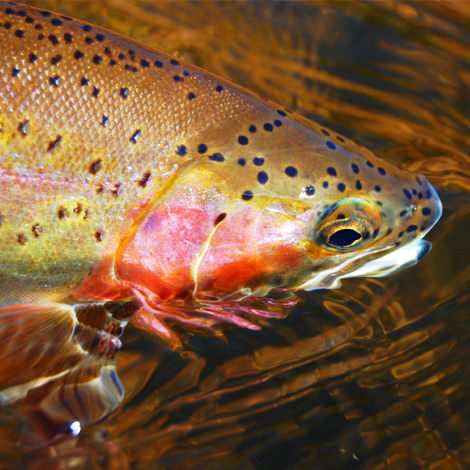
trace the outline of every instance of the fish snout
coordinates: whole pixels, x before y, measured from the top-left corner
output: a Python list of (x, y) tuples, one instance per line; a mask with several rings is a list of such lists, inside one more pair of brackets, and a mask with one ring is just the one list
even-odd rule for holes
[(442, 204), (438, 195), (434, 188), (422, 175), (415, 179), (418, 183), (415, 187), (403, 190), (408, 203), (404, 209), (400, 212), (399, 216), (402, 220), (404, 230), (399, 234), (399, 238), (416, 238), (417, 234), (421, 239), (437, 222), (442, 214)]

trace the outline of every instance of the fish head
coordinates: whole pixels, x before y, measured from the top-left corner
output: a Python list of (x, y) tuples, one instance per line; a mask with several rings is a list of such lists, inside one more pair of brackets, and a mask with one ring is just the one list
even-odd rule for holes
[(139, 221), (119, 260), (120, 276), (142, 283), (161, 298), (171, 298), (188, 291), (196, 299), (213, 300), (265, 295), (273, 288), (311, 289), (337, 287), (341, 278), (357, 275), (383, 275), (400, 267), (415, 262), (429, 250), (429, 243), (420, 240), (440, 218), (442, 206), (435, 190), (425, 178), (399, 169), (338, 136), (334, 139), (311, 131), (293, 121), (277, 133), (275, 141), (270, 134), (243, 148), (230, 142), (221, 143), (208, 158), (190, 162), (186, 168), (182, 168), (167, 190)]

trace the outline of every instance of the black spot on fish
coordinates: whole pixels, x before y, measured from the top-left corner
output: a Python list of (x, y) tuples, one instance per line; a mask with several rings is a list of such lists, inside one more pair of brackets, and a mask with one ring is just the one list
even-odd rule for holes
[(219, 162), (223, 162), (225, 160), (224, 156), (220, 153), (214, 153), (213, 155), (209, 156), (209, 159), (213, 161)]
[(32, 53), (30, 53), (28, 57), (29, 62), (31, 63), (35, 63), (37, 61), (37, 57), (36, 54)]
[(22, 122), (21, 122), (18, 127), (18, 130), (23, 137), (24, 137), (27, 135), (29, 128), (29, 122), (30, 121), (26, 120)]
[(268, 180), (268, 176), (266, 172), (262, 171), (258, 173), (257, 178), (260, 184), (265, 184)]
[(122, 190), (122, 183), (117, 183), (114, 185), (114, 189), (111, 192), (111, 193), (114, 197), (118, 197)]
[(253, 160), (254, 165), (257, 166), (262, 166), (264, 164), (265, 160), (264, 158), (259, 157), (255, 157)]
[(102, 168), (102, 161), (103, 160), (99, 159), (95, 161), (90, 165), (89, 172), (94, 175)]
[(118, 63), (113, 59), (111, 61), (110, 59), (109, 65), (114, 66)]
[(83, 205), (81, 203), (77, 203), (77, 205), (73, 210), (74, 213), (78, 215), (83, 211)]
[(151, 173), (149, 172), (145, 172), (142, 177), (138, 183), (140, 187), (145, 188), (151, 176)]
[(221, 222), (226, 218), (226, 213), (222, 213), (218, 215), (214, 222), (214, 226), (218, 225)]
[(80, 80), (80, 85), (83, 86), (84, 86), (88, 85), (89, 81), (86, 77), (82, 77), (81, 82)]
[(326, 136), (330, 136), (330, 133), (325, 129), (321, 129), (321, 132)]
[(130, 139), (130, 141), (132, 144), (136, 144), (141, 134), (141, 130), (136, 130), (133, 134)]
[(21, 233), (17, 234), (17, 242), (22, 245), (25, 245), (28, 240), (28, 238), (24, 233)]
[(12, 76), (14, 77), (18, 77), (20, 73), (20, 70), (16, 67), (15, 66), (12, 70)]
[(85, 39), (86, 44), (90, 45), (94, 42), (93, 38), (87, 37)]
[(106, 47), (104, 51), (106, 53), (104, 54), (111, 55), (111, 49), (110, 51), (109, 47)]
[(184, 80), (181, 76), (177, 75), (175, 75), (174, 77), (173, 75), (173, 80), (177, 82), (179, 82)]
[(15, 36), (19, 38), (23, 38), (25, 34), (23, 30), (18, 29), (18, 30), (15, 31)]
[(95, 238), (97, 242), (101, 242), (103, 238), (102, 232), (100, 231), (96, 231), (94, 235)]
[(285, 170), (286, 175), (290, 177), (294, 177), (297, 176), (298, 172), (298, 171), (295, 167), (291, 166), (287, 166)]
[(61, 220), (68, 217), (69, 215), (68, 210), (62, 206), (60, 206), (57, 214), (59, 219)]
[(49, 80), (50, 84), (56, 87), (58, 87), (59, 86), (60, 78), (59, 76), (53, 76), (55, 77), (50, 77)]
[(327, 173), (331, 176), (335, 176), (336, 178), (337, 174), (336, 169), (332, 167), (328, 167), (330, 168), (327, 168)]
[(64, 39), (67, 44), (68, 42), (68, 44), (73, 42), (73, 38), (72, 34), (68, 33), (65, 33), (64, 35)]
[(25, 18), (25, 22), (29, 24), (30, 24), (34, 23), (34, 19), (33, 18), (28, 16), (28, 17)]
[(190, 92), (187, 97), (190, 101), (196, 98), (196, 95), (192, 92)]
[(141, 66), (146, 68), (147, 67), (151, 66), (150, 65), (150, 64), (146, 59), (145, 61), (144, 59), (140, 61)]
[(163, 63), (161, 61), (157, 60), (154, 63), (154, 64), (157, 68), (161, 68), (163, 67)]
[(256, 133), (257, 129), (255, 125), (250, 125), (249, 130), (250, 133)]
[(187, 152), (187, 150), (186, 146), (182, 145), (178, 145), (175, 151), (175, 153), (180, 156), (185, 156)]
[(100, 91), (96, 86), (94, 87), (93, 88), (92, 96), (94, 97), (98, 97)]
[(74, 52), (74, 58), (78, 60), (82, 59), (84, 56), (83, 52), (79, 50), (78, 50)]
[(238, 139), (238, 143), (241, 145), (247, 145), (249, 142), (247, 137), (245, 136), (239, 136)]
[(62, 20), (61, 20), (57, 18), (53, 18), (51, 21), (51, 24), (55, 26), (59, 26), (63, 24)]
[(59, 42), (58, 38), (54, 35), (52, 35), (52, 34), (48, 36), (48, 38), (53, 45), (57, 45)]
[(104, 34), (100, 33), (98, 33), (95, 37), (97, 41), (102, 42), (103, 42), (105, 38)]
[(123, 99), (126, 99), (129, 95), (129, 90), (127, 88), (123, 87), (122, 89), (121, 87), (120, 94)]
[(40, 234), (44, 231), (43, 230), (39, 223), (37, 223), (32, 226), (32, 231), (35, 238), (39, 238)]
[(35, 27), (36, 30), (38, 30), (42, 29), (42, 25), (40, 24), (36, 24)]
[(247, 190), (242, 195), (242, 199), (246, 201), (248, 201), (252, 199), (253, 197), (253, 193), (251, 191)]
[(221, 92), (223, 91), (224, 87), (221, 85), (217, 85), (216, 87), (216, 91), (220, 93)]
[(200, 154), (204, 154), (208, 149), (207, 145), (203, 144), (200, 144), (198, 147), (198, 153)]
[(59, 145), (62, 139), (62, 136), (58, 135), (57, 138), (49, 143), (47, 151), (50, 152), (51, 152), (56, 149)]
[(48, 17), (52, 14), (48, 11), (42, 11), (41, 10), (40, 15), (44, 17)]
[(305, 191), (307, 196), (313, 196), (315, 194), (315, 190), (313, 186), (310, 186), (306, 187)]
[(92, 31), (93, 28), (92, 27), (88, 25), (84, 25), (82, 28), (85, 32), (89, 32)]
[(53, 57), (50, 62), (52, 66), (53, 65), (57, 65), (60, 61), (62, 58), (62, 57), (59, 53), (59, 55)]
[(92, 60), (93, 60), (94, 63), (98, 65), (99, 64), (102, 62), (102, 57), (98, 55), (95, 55)]
[(270, 132), (274, 131), (273, 130), (273, 125), (269, 123), (265, 123), (263, 126), (264, 130)]
[(109, 119), (106, 115), (103, 114), (101, 122), (101, 125), (104, 127), (106, 127), (107, 123), (108, 123)]

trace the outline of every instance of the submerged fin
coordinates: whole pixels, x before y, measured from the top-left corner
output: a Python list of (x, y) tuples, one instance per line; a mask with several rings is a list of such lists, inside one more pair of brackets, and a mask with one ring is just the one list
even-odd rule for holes
[(293, 307), (297, 302), (296, 298), (278, 299), (253, 297), (234, 301), (225, 301), (221, 300), (210, 302), (198, 303), (194, 305), (189, 305), (183, 301), (163, 302), (151, 302), (140, 292), (135, 290), (134, 294), (142, 306), (132, 318), (135, 323), (170, 342), (173, 347), (180, 347), (181, 343), (177, 335), (167, 323), (178, 323), (186, 326), (191, 329), (205, 329), (216, 333), (217, 326), (224, 323), (234, 324), (239, 327), (255, 330), (262, 329), (259, 325), (244, 317), (249, 316), (268, 319), (272, 318), (279, 319), (287, 316), (286, 307)]
[(120, 338), (125, 321), (113, 319), (116, 312), (111, 313), (106, 310), (106, 304), (31, 303), (0, 308), (0, 349), (4, 356), (0, 364), (0, 405), (14, 415), (18, 421), (18, 442), (27, 449), (39, 448), (65, 436), (76, 435), (84, 425), (96, 422), (116, 409), (122, 401), (125, 392), (116, 373), (115, 356), (121, 345)]
[[(70, 305), (55, 303), (45, 303), (43, 304), (25, 304), (9, 306), (0, 308), (0, 350), (3, 354), (3, 359), (0, 363), (0, 387), (4, 390), (13, 386), (22, 385), (40, 377), (55, 375), (64, 369), (64, 357), (67, 357), (67, 366), (71, 367), (82, 359), (83, 353), (72, 341), (75, 326), (78, 324), (74, 309)], [(1, 391), (0, 396), (0, 404), (6, 400), (5, 392)]]

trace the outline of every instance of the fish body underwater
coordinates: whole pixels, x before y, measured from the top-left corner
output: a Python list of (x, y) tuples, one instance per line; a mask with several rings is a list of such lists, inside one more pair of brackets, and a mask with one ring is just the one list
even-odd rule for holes
[(56, 14), (0, 1), (0, 279), (0, 315), (7, 316), (14, 311), (30, 312), (57, 311), (57, 306), (79, 305), (124, 301), (136, 303), (135, 322), (171, 340), (177, 341), (166, 321), (179, 321), (204, 327), (222, 320), (253, 328), (257, 327), (228, 306), (249, 296), (262, 297), (275, 288), (306, 289), (336, 286), (340, 277), (385, 273), (423, 254), (427, 246), (421, 239), (439, 219), (443, 208), (434, 189), (425, 178), (403, 171), (330, 131), (207, 72), (102, 29)]

